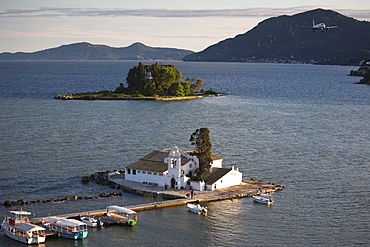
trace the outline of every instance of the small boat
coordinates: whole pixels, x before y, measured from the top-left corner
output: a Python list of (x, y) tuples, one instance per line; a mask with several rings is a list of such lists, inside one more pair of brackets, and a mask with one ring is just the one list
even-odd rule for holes
[(107, 219), (113, 221), (118, 224), (130, 226), (133, 226), (137, 224), (138, 218), (135, 211), (123, 207), (117, 206), (108, 206), (106, 216), (107, 214)]
[(206, 214), (208, 211), (206, 207), (203, 207), (199, 204), (193, 204), (187, 203), (187, 207), (189, 211), (199, 214)]
[(49, 218), (44, 218), (42, 221), (42, 226), (54, 232), (60, 237), (62, 237), (72, 239), (83, 239), (87, 237), (88, 233), (87, 228), (87, 224), (77, 220), (73, 219), (68, 219), (60, 217), (47, 217)]
[(24, 211), (9, 211), (16, 216), (15, 217), (5, 216), (5, 217), (1, 226), (1, 230), (3, 230), (8, 237), (23, 243), (28, 244), (37, 244), (44, 243), (46, 236), (45, 232), (45, 228), (32, 224), (31, 224), (27, 215), (31, 215), (31, 212)]
[(274, 200), (271, 195), (265, 194), (261, 194), (253, 196), (254, 201), (260, 203), (270, 205), (274, 204)]
[(99, 219), (101, 218), (91, 215), (83, 215), (79, 217), (81, 218), (80, 219), (84, 224), (85, 222), (87, 226), (92, 227), (98, 227), (98, 226), (102, 227), (104, 223)]

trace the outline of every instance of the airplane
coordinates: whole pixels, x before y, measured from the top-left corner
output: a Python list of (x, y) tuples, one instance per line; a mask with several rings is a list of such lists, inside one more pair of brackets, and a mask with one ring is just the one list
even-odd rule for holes
[(331, 28), (335, 28), (338, 26), (326, 26), (326, 24), (324, 23), (315, 24), (315, 21), (313, 20), (312, 19), (313, 23), (312, 27), (308, 26), (298, 26), (301, 27), (312, 29), (313, 33), (314, 32), (317, 30), (321, 30), (323, 33), (325, 30), (329, 30)]

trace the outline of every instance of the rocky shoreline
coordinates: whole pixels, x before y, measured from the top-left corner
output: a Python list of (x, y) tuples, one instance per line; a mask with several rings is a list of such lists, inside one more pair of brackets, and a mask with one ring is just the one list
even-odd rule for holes
[(348, 76), (360, 76), (364, 77), (358, 82), (354, 84), (366, 84), (370, 85), (370, 59), (366, 58), (368, 59), (363, 60), (361, 63), (360, 67), (356, 70), (351, 70)]
[[(118, 197), (123, 196), (123, 193), (100, 193), (99, 196), (75, 196), (77, 195), (71, 196), (67, 196), (61, 199), (42, 199), (31, 201), (26, 201), (22, 199), (15, 201), (6, 200), (3, 204), (3, 205), (7, 207), (27, 204), (42, 203), (53, 203), (69, 201), (80, 200), (101, 199), (101, 198)], [(93, 181), (98, 184), (110, 186), (112, 188), (117, 188), (117, 186), (113, 183), (108, 182), (108, 178), (107, 174), (111, 172), (112, 171), (106, 171), (104, 172), (99, 172), (95, 173), (90, 176), (83, 176), (81, 182), (86, 183), (90, 181)]]
[[(133, 188), (117, 184), (109, 179), (109, 174), (115, 173), (113, 174), (123, 173), (123, 170), (116, 170), (110, 171), (97, 172), (89, 176), (83, 176), (81, 180), (82, 183), (86, 183), (93, 182), (100, 185), (108, 186), (113, 189), (120, 189), (126, 192), (139, 194), (143, 195), (148, 193), (147, 191), (135, 189)], [(40, 199), (31, 201), (27, 201), (22, 199), (15, 201), (6, 200), (3, 205), (7, 207), (27, 204), (44, 203), (58, 203), (67, 201), (82, 200), (98, 199), (105, 198), (118, 197), (123, 196), (123, 193), (118, 193), (112, 192), (114, 193), (100, 193), (99, 196), (76, 196), (78, 195), (71, 196), (67, 196), (61, 199)], [(165, 198), (172, 199), (179, 197), (169, 196)]]
[(58, 94), (54, 96), (54, 99), (65, 100), (149, 100), (158, 101), (181, 100), (186, 100), (207, 97), (216, 97), (228, 95), (227, 93), (207, 94), (179, 97), (170, 96), (156, 97), (145, 96), (131, 97), (126, 95), (124, 96), (119, 96), (115, 94), (113, 89), (106, 90), (95, 92), (90, 92), (70, 94)]

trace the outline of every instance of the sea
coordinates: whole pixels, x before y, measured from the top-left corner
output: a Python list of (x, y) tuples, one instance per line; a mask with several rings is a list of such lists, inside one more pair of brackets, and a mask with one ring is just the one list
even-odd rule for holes
[[(138, 212), (139, 222), (135, 227), (110, 226), (100, 229), (89, 229), (89, 236), (84, 241), (50, 237), (43, 246), (297, 246), (370, 246), (370, 85), (355, 84), (362, 78), (346, 76), (359, 67), (301, 64), (217, 63), (203, 62), (158, 61), (163, 64), (174, 64), (185, 78), (204, 79), (204, 88), (229, 94), (225, 96), (178, 101), (102, 101), (54, 100), (55, 94), (86, 92), (114, 89), (125, 81), (130, 68), (137, 65), (139, 61), (0, 61), (0, 202), (23, 200), (28, 201), (58, 199), (74, 196), (97, 196), (101, 193), (123, 192), (93, 183), (83, 184), (81, 178), (100, 171), (121, 169), (156, 149), (165, 149), (175, 144), (183, 150), (193, 150), (189, 138), (196, 129), (204, 127), (209, 128), (213, 153), (224, 159), (224, 167), (238, 166), (245, 179), (254, 179), (284, 185), (285, 189), (274, 193), (275, 205), (267, 206), (253, 202), (252, 198), (246, 198), (205, 203), (209, 210), (208, 215), (198, 215), (188, 212), (185, 206)], [(91, 210), (103, 209), (109, 205), (126, 206), (163, 200), (157, 197), (141, 196), (124, 192), (122, 197), (35, 204), (7, 207), (0, 205), (0, 218), (11, 210), (29, 210), (38, 217)], [(25, 246), (5, 236), (0, 231), (0, 246)], [(140, 61), (147, 65), (157, 61)]]

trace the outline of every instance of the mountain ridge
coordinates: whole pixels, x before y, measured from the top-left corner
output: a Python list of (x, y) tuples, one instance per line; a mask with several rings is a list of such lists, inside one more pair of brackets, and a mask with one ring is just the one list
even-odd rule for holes
[[(284, 15), (269, 18), (262, 21), (256, 26), (245, 33), (237, 35), (233, 38), (228, 38), (208, 47), (200, 52), (190, 54), (183, 58), (184, 61), (202, 61), (225, 62), (296, 62), (326, 64), (356, 65), (367, 56), (370, 56), (370, 22), (357, 20), (353, 18), (345, 16), (332, 10), (316, 9), (290, 16)], [(338, 27), (324, 32), (318, 31), (314, 32), (307, 28), (303, 28), (298, 26), (312, 26), (312, 18), (318, 23), (323, 21), (328, 25), (337, 25)]]
[(19, 52), (13, 53), (5, 52), (0, 54), (0, 60), (180, 60), (185, 56), (195, 52), (183, 49), (169, 48), (149, 47), (140, 42), (136, 42), (127, 47), (121, 47), (117, 48), (106, 45), (93, 44), (86, 42), (79, 42), (77, 43), (67, 44), (34, 52)]

